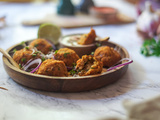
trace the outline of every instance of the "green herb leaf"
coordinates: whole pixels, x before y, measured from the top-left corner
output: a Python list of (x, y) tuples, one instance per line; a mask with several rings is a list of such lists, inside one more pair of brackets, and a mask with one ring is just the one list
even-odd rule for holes
[(82, 71), (78, 69), (77, 71), (74, 67), (73, 69), (69, 71), (70, 75), (75, 75), (79, 73), (80, 72)]
[(25, 42), (23, 41), (19, 44), (21, 45), (25, 45)]
[(23, 65), (19, 64), (19, 67), (22, 68), (22, 66)]
[(18, 50), (16, 49), (17, 48), (13, 49), (13, 53), (14, 53)]
[(76, 70), (72, 69), (73, 70), (69, 71), (71, 75), (72, 75), (76, 74)]
[(22, 58), (21, 61), (24, 62), (26, 61), (26, 58)]
[(36, 54), (40, 53), (40, 51), (36, 51), (36, 52), (33, 53)]
[(42, 59), (42, 62), (46, 60), (45, 59), (44, 57), (40, 58)]
[(94, 52), (91, 52), (91, 55), (94, 55)]
[(99, 47), (101, 46), (101, 43), (96, 43), (96, 46)]
[(57, 50), (53, 53), (57, 54), (58, 50)]
[(145, 55), (146, 56), (160, 56), (160, 40), (156, 41), (153, 37), (152, 39), (146, 40), (144, 42), (141, 48), (141, 54)]
[(37, 56), (35, 55), (37, 54), (32, 54), (33, 57)]
[(24, 47), (28, 50), (29, 50), (29, 47), (28, 46)]

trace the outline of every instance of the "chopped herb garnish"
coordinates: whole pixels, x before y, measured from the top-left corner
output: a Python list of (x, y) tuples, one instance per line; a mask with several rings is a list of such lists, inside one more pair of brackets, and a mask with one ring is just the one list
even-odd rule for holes
[(29, 50), (29, 47), (28, 46), (24, 47), (28, 50)]
[(33, 57), (37, 56), (35, 55), (37, 54), (32, 54)]
[(40, 58), (42, 59), (42, 62), (46, 60), (45, 59), (44, 57)]
[(146, 40), (144, 42), (141, 48), (141, 54), (145, 55), (146, 56), (160, 56), (160, 40), (156, 41), (153, 37), (152, 39)]
[(24, 62), (26, 61), (26, 58), (22, 58), (21, 61)]
[(71, 54), (69, 53), (64, 53), (64, 57), (66, 58), (68, 54)]
[(17, 50), (16, 47), (15, 49), (13, 49), (14, 54)]
[(19, 44), (22, 45), (24, 47), (26, 47), (27, 46), (25, 42), (23, 41)]
[(91, 52), (91, 55), (94, 55), (94, 52)]
[(57, 54), (58, 50), (57, 50), (53, 53)]
[(101, 46), (101, 43), (96, 43), (96, 46), (99, 47)]
[(93, 67), (91, 67), (91, 69), (96, 69)]
[(41, 52), (37, 51), (35, 52), (33, 53), (36, 54), (40, 53)]
[(72, 75), (76, 74), (76, 70), (72, 69), (73, 70), (69, 71), (71, 75)]
[(21, 45), (25, 45), (25, 42), (23, 41), (19, 44)]
[(79, 73), (80, 72), (82, 71), (78, 69), (79, 70), (75, 70), (75, 68), (74, 67), (73, 69), (69, 71), (70, 75), (74, 75)]
[(22, 66), (23, 65), (19, 64), (19, 67), (22, 68)]

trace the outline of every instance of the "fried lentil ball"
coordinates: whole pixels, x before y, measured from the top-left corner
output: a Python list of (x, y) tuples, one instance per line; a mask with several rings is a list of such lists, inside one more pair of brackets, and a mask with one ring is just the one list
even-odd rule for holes
[[(32, 49), (28, 49), (28, 47), (26, 48), (24, 48), (20, 50), (17, 50), (13, 55), (13, 59), (16, 63), (20, 65), (20, 67), (21, 67), (27, 63), (28, 61), (32, 59), (33, 60), (39, 58), (41, 58), (40, 54), (36, 52), (35, 53)], [(33, 65), (32, 67), (34, 67)]]
[(30, 48), (36, 47), (37, 49), (38, 50), (45, 54), (49, 53), (49, 51), (51, 51), (53, 49), (52, 44), (47, 41), (48, 40), (42, 39), (36, 39), (32, 41), (29, 45)]
[(119, 53), (115, 50), (114, 49), (114, 48), (107, 46), (100, 46), (102, 47), (98, 47), (95, 51), (94, 53), (94, 57), (95, 57), (99, 60), (103, 62), (103, 66), (108, 67), (110, 67), (114, 65), (120, 60), (121, 60), (121, 57)]
[(67, 48), (63, 48), (59, 49), (55, 54), (54, 57), (56, 60), (60, 60), (64, 62), (66, 66), (71, 67), (74, 65), (79, 58), (79, 57), (74, 50)]
[(82, 58), (77, 61), (76, 70), (79, 71), (78, 74), (79, 75), (81, 76), (94, 75), (102, 72), (103, 64), (102, 62), (98, 60), (94, 57), (91, 55), (83, 55)]
[(86, 45), (91, 44), (95, 42), (96, 34), (94, 29), (92, 27), (91, 30), (88, 34), (83, 34), (78, 42), (78, 44), (82, 45)]
[(52, 59), (48, 59), (43, 62), (42, 63), (37, 72), (37, 74), (44, 75), (52, 76), (56, 76), (63, 77), (68, 76), (67, 68), (66, 67), (63, 61), (56, 60)]

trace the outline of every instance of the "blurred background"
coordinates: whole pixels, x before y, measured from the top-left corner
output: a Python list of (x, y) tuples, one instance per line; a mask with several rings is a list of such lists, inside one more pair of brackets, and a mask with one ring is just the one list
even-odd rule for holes
[[(5, 41), (12, 39), (12, 44), (23, 40), (32, 39), (37, 37), (38, 28), (40, 24), (45, 23), (52, 23), (62, 28), (62, 33), (63, 35), (71, 33), (84, 32), (84, 33), (88, 32), (88, 28), (93, 26), (97, 29), (97, 34), (102, 37), (105, 37), (106, 35), (105, 31), (107, 31), (108, 36), (111, 36), (116, 39), (115, 33), (118, 34), (118, 31), (124, 31), (119, 37), (119, 39), (123, 39), (126, 35), (125, 31), (132, 29), (138, 39), (145, 39), (152, 38), (159, 35), (160, 28), (159, 23), (160, 25), (160, 0), (0, 0), (0, 42)], [(150, 5), (146, 5), (149, 1)], [(7, 47), (9, 43), (6, 41)], [(80, 29), (74, 29), (78, 27)], [(4, 45), (0, 47), (4, 48)], [(124, 25), (122, 29), (120, 28)], [(144, 12), (144, 15), (141, 14)], [(140, 38), (138, 37), (140, 34)]]

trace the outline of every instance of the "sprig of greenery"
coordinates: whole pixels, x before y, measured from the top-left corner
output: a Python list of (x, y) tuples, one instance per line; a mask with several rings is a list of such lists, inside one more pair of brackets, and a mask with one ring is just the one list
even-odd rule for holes
[(145, 55), (146, 56), (156, 56), (160, 57), (160, 40), (158, 40), (156, 41), (153, 37), (152, 39), (146, 40), (144, 42), (141, 48), (141, 54)]

